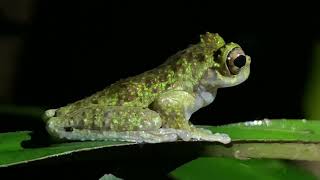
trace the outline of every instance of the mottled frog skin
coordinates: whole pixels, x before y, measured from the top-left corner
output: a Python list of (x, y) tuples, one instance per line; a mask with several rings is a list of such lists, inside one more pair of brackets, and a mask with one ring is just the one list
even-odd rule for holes
[(59, 108), (47, 110), (44, 115), (44, 119), (47, 125), (47, 130), (52, 137), (56, 139), (75, 140), (106, 140), (153, 143), (174, 141), (178, 140), (191, 141), (216, 141), (224, 143), (229, 143), (230, 139), (228, 135), (219, 133), (213, 133), (205, 129), (197, 128), (189, 122), (190, 116), (196, 111), (212, 103), (216, 95), (218, 88), (231, 87), (239, 84), (245, 81), (249, 75), (251, 58), (245, 54), (239, 45), (235, 43), (225, 43), (222, 37), (215, 33), (207, 33), (200, 36), (200, 42), (189, 47), (168, 58), (163, 64), (151, 70), (145, 72), (139, 75), (118, 81), (103, 90), (83, 99)]

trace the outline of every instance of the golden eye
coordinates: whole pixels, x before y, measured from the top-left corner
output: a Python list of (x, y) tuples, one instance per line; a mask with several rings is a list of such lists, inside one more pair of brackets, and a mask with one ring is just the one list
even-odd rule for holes
[(238, 47), (237, 47), (233, 49), (232, 49), (229, 53), (227, 57), (227, 64), (228, 68), (231, 73), (231, 74), (235, 75), (239, 73), (241, 68), (246, 65), (246, 57), (242, 49)]

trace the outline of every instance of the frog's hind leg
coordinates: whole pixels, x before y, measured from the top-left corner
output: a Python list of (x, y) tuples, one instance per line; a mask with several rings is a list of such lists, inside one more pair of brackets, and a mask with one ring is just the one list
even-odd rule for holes
[(144, 131), (108, 131), (104, 130), (100, 131), (99, 130), (95, 130), (81, 129), (83, 130), (75, 129), (70, 130), (60, 129), (55, 129), (54, 133), (58, 135), (59, 139), (73, 140), (86, 141), (125, 141), (130, 142), (141, 143), (145, 142), (150, 143), (169, 142), (178, 140), (177, 139), (177, 135), (173, 133), (161, 133), (160, 130)]
[(132, 107), (112, 106), (106, 107), (92, 106), (90, 107), (82, 108), (66, 116), (52, 117), (47, 121), (47, 130), (53, 137), (57, 137), (58, 139), (79, 140), (83, 141), (88, 140), (109, 140), (113, 141), (144, 142), (152, 143), (176, 141), (178, 137), (177, 131), (173, 129), (172, 130), (159, 128), (162, 126), (162, 121), (158, 113), (149, 109), (137, 107)]

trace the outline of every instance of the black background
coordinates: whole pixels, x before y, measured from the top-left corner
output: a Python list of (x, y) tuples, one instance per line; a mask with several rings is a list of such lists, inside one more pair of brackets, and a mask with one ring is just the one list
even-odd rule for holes
[(199, 41), (199, 35), (206, 32), (217, 32), (228, 42), (232, 41), (240, 44), (245, 51), (252, 59), (251, 74), (249, 79), (244, 83), (238, 86), (219, 90), (215, 101), (210, 106), (200, 110), (192, 116), (192, 122), (196, 124), (207, 124), (216, 125), (265, 118), (304, 118), (305, 114), (302, 104), (307, 77), (311, 64), (312, 46), (319, 38), (318, 18), (312, 9), (299, 5), (293, 8), (286, 5), (260, 3), (245, 5), (240, 3), (228, 2), (224, 4), (219, 1), (190, 3), (184, 2), (167, 3), (143, 2), (105, 2), (101, 1), (83, 2), (38, 1), (32, 23), (22, 35), (25, 40), (24, 49), (19, 59), (19, 65), (14, 92), (14, 103), (21, 105), (35, 105), (47, 108), (55, 108), (85, 97), (122, 78), (135, 75), (160, 65), (166, 58), (189, 45)]

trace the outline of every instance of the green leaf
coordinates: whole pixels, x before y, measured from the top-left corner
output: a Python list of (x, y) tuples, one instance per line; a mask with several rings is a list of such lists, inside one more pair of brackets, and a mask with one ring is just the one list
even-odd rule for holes
[(230, 146), (207, 144), (202, 153), (208, 156), (216, 156), (233, 157), (242, 159), (251, 158), (265, 158), (282, 159), (299, 160), (320, 161), (320, 121), (316, 120), (295, 120), (279, 119), (269, 120), (265, 120), (259, 121), (258, 120), (215, 127), (209, 127), (207, 128), (214, 132), (221, 132), (229, 134), (232, 140), (232, 145)]
[(114, 146), (128, 145), (133, 143), (124, 142), (102, 141), (77, 142), (75, 142), (58, 144), (54, 144), (48, 147), (32, 148), (26, 148), (22, 147), (22, 142), (30, 140), (30, 132), (24, 132), (0, 133), (0, 167), (4, 167), (16, 164), (25, 163), (32, 161), (39, 160), (56, 156), (69, 154), (75, 152), (92, 150)]
[[(23, 147), (21, 147), (21, 142), (26, 140), (30, 140), (31, 138), (28, 133), (29, 132), (11, 132), (7, 133), (1, 133), (0, 136), (0, 152), (12, 151), (23, 150)], [(1, 157), (0, 160), (1, 162)]]
[(320, 142), (320, 121), (316, 120), (306, 120), (282, 119), (278, 119), (270, 120), (267, 119), (263, 120), (258, 120), (227, 125), (214, 127), (215, 126), (207, 127), (207, 128), (214, 132), (220, 132), (227, 133), (231, 138), (233, 142), (238, 141), (292, 141), (315, 142)]
[[(319, 147), (320, 138), (319, 134), (320, 130), (320, 121), (290, 120), (275, 120), (271, 121), (256, 121), (249, 123), (240, 123), (222, 126), (212, 127), (206, 127), (214, 132), (228, 133), (233, 140), (232, 144), (225, 146), (218, 143), (194, 142), (186, 143), (191, 148), (195, 148), (199, 149), (198, 154), (213, 156), (228, 156), (242, 158), (252, 157), (261, 158), (265, 157), (270, 158), (298, 159), (305, 160), (315, 160), (320, 161), (320, 145)], [(32, 147), (22, 146), (22, 142), (27, 141), (31, 142), (29, 132), (13, 132), (11, 133), (4, 133), (0, 134), (0, 167), (3, 167), (26, 162), (38, 160), (69, 154), (75, 152), (88, 151), (92, 151), (96, 149), (107, 148), (118, 146), (132, 145), (136, 143), (105, 141), (72, 142), (68, 143), (54, 144), (47, 147)], [(181, 143), (173, 144), (178, 147)], [(165, 145), (170, 143), (161, 143)]]
[(285, 163), (281, 161), (273, 160), (241, 160), (226, 158), (211, 157), (209, 158), (199, 158), (183, 165), (179, 167), (170, 173), (170, 176), (175, 179), (182, 180), (191, 180), (195, 179), (199, 180), (210, 179), (251, 179), (268, 180), (291, 179), (296, 179), (311, 180), (316, 179), (316, 177), (303, 170), (296, 167), (292, 165)]

